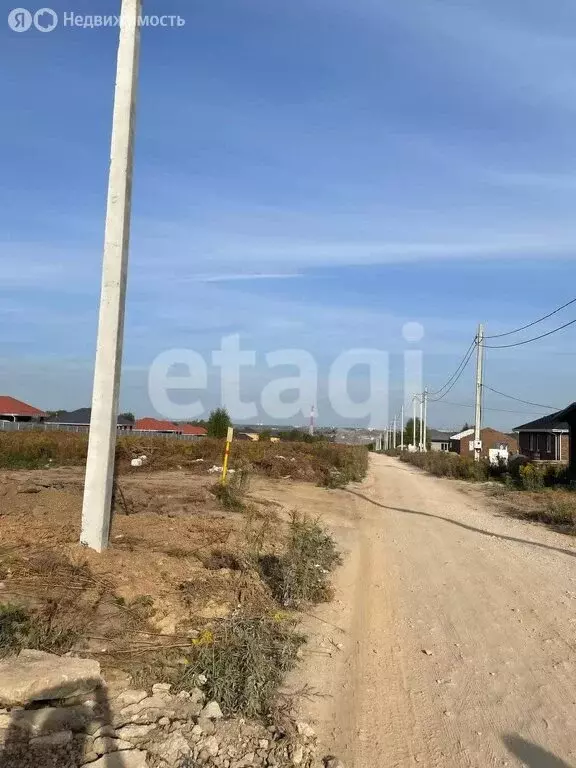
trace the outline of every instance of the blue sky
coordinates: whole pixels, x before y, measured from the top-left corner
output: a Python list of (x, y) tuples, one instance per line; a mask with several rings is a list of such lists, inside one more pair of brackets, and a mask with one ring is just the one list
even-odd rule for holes
[[(171, 347), (187, 347), (205, 353), (219, 347), (222, 334), (240, 333), (243, 346), (257, 351), (258, 366), (246, 374), (245, 395), (252, 398), (269, 378), (262, 355), (283, 347), (304, 348), (318, 359), (322, 380), (331, 361), (345, 348), (374, 347), (391, 352), (391, 416), (403, 399), (403, 324), (414, 320), (424, 325), (425, 382), (438, 389), (457, 366), (480, 320), (494, 333), (521, 325), (570, 299), (574, 292), (576, 157), (575, 7), (569, 0), (524, 0), (419, 1), (269, 0), (147, 0), (145, 12), (179, 14), (188, 22), (181, 28), (144, 29), (142, 39), (132, 238), (121, 407), (143, 414), (153, 413), (147, 392), (147, 371), (156, 354)], [(78, 408), (90, 402), (104, 218), (117, 30), (57, 28), (53, 33), (15, 33), (0, 24), (3, 120), (0, 125), (0, 390), (47, 408)], [(487, 353), (487, 384), (527, 400), (561, 406), (574, 400), (574, 331), (570, 329), (537, 344)], [(486, 422), (508, 428), (538, 413), (490, 394), (488, 407), (526, 411), (526, 415), (487, 411)], [(430, 407), (433, 426), (457, 427), (472, 419), (472, 409), (444, 403)], [(120, 2), (74, 4), (52, 0), (56, 12), (116, 13)], [(446, 400), (466, 405), (473, 401), (472, 366)], [(212, 389), (204, 398), (207, 408), (219, 404), (219, 392), (211, 378)], [(320, 392), (320, 421), (336, 420)], [(362, 371), (357, 371), (351, 390), (362, 393)], [(570, 312), (545, 324), (543, 331), (571, 318)]]

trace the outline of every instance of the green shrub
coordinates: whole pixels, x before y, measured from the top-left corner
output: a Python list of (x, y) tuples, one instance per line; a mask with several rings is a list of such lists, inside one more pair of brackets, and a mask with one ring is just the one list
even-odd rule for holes
[(543, 466), (538, 466), (534, 464), (526, 464), (519, 468), (519, 484), (522, 489), (532, 491), (541, 489), (545, 487), (546, 468)]
[(547, 487), (553, 487), (559, 485), (569, 485), (568, 467), (564, 465), (547, 464), (545, 468), (544, 482)]
[(205, 689), (209, 698), (218, 701), (226, 715), (241, 715), (251, 718), (268, 716), (273, 708), (278, 690), (287, 672), (295, 666), (299, 649), (305, 639), (295, 629), (295, 622), (279, 614), (273, 617), (241, 618), (237, 617), (225, 620), (210, 630), (205, 630), (196, 641), (195, 649), (187, 655), (187, 664), (183, 672), (174, 682), (177, 689), (184, 690), (195, 687), (198, 674), (204, 674), (207, 678)]
[(275, 598), (283, 606), (297, 607), (306, 603), (318, 603), (330, 600), (332, 596), (330, 581), (330, 574), (341, 562), (341, 557), (332, 538), (321, 526), (318, 521), (312, 520), (306, 516), (294, 513), (291, 520), (289, 536), (286, 551), (280, 556), (270, 555), (259, 557), (259, 566), (262, 577), (270, 587)]

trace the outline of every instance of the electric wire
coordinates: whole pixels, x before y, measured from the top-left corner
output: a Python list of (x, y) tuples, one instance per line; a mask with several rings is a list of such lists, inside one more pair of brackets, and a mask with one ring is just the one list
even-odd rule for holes
[(466, 366), (469, 360), (469, 356), (473, 350), (477, 343), (477, 337), (475, 337), (465, 354), (463, 359), (454, 373), (442, 387), (435, 391), (429, 393), (429, 395), (433, 397), (440, 394), (444, 389), (450, 385), (455, 377), (461, 375), (461, 369), (463, 370), (462, 366)]
[[(456, 378), (452, 377), (454, 379), (446, 391), (439, 397), (429, 397), (429, 402), (438, 402), (444, 399), (454, 388), (464, 373), (472, 357), (476, 344), (476, 340), (471, 348), (470, 348), (466, 358), (462, 362), (459, 372)], [(432, 394), (439, 394), (443, 388)]]
[(483, 388), (501, 396), (527, 405), (550, 410), (557, 411), (561, 410), (560, 408), (553, 406), (545, 405), (536, 403), (518, 398), (507, 394), (497, 390), (487, 385), (483, 385)]
[(564, 309), (576, 303), (576, 298), (575, 298), (541, 318), (538, 319), (528, 324), (514, 330), (504, 333), (487, 336), (484, 338), (489, 339), (494, 339), (501, 338), (515, 334), (528, 329), (544, 321), (557, 314)]
[(575, 319), (553, 330), (530, 339), (510, 344), (502, 345), (489, 345), (483, 344), (482, 346), (487, 349), (505, 349), (525, 345), (550, 336), (572, 325), (576, 324), (576, 319)]

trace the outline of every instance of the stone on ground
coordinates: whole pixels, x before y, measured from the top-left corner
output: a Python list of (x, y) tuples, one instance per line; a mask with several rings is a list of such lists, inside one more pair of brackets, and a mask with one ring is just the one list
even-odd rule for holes
[(203, 709), (200, 714), (200, 717), (210, 719), (223, 719), (223, 714), (219, 705), (216, 701), (210, 701)]
[(99, 664), (96, 660), (70, 657), (61, 657), (40, 651), (30, 650), (22, 650), (18, 657), (0, 662), (0, 702), (9, 707), (28, 704), (35, 701), (56, 700), (89, 693), (102, 683)]
[(103, 756), (93, 762), (89, 763), (90, 768), (147, 768), (146, 752), (138, 750), (115, 752)]

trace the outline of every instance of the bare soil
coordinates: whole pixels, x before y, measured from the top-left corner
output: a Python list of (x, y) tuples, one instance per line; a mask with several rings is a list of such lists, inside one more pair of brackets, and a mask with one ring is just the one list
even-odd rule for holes
[[(372, 455), (368, 481), (331, 497), (316, 494), (316, 489), (293, 489), (292, 494), (309, 511), (317, 511), (346, 554), (345, 565), (336, 575), (336, 601), (316, 608), (306, 621), (311, 636), (303, 666), (291, 682), (295, 687), (304, 680), (323, 695), (302, 702), (300, 715), (317, 726), (323, 754), (337, 754), (349, 768), (401, 768), (418, 765), (434, 768), (525, 766), (532, 768), (567, 768), (576, 764), (576, 680), (575, 669), (576, 543), (572, 537), (507, 516), (477, 491), (465, 494), (455, 482), (431, 477), (394, 459)], [(286, 503), (286, 490), (278, 488), (270, 500)]]
[(257, 512), (223, 511), (209, 491), (210, 479), (179, 472), (144, 474), (121, 479), (129, 515), (116, 514), (110, 551), (99, 557), (78, 546), (82, 477), (78, 469), (0, 475), (0, 602), (11, 594), (44, 599), (43, 583), (64, 603), (77, 591), (95, 607), (89, 627), (101, 627), (91, 651), (115, 643), (118, 651), (127, 646), (133, 658), (161, 640), (177, 646), (180, 637), (153, 637), (129, 620), (147, 606), (156, 633), (192, 635), (184, 622), (192, 604), (198, 628), (211, 616), (234, 612), (236, 602), (259, 607), (270, 599), (255, 573), (239, 569), (222, 552), (238, 556), (266, 536), (271, 546), (291, 508), (319, 517), (334, 535), (346, 558), (335, 578), (335, 602), (309, 610), (303, 624), (310, 636), (299, 670), (287, 681), (286, 690), (313, 689), (320, 695), (302, 699), (299, 715), (318, 729), (321, 754), (338, 754), (348, 768), (490, 768), (498, 766), (565, 768), (576, 764), (576, 678), (575, 671), (576, 539), (508, 516), (478, 489), (464, 493), (456, 482), (431, 477), (390, 457), (372, 456), (368, 480), (345, 491), (320, 489), (309, 484), (257, 478), (250, 491)]
[(251, 547), (263, 543), (273, 551), (279, 535), (282, 509), (254, 502), (247, 511), (223, 510), (210, 490), (215, 478), (178, 471), (131, 474), (122, 478), (113, 521), (110, 548), (101, 556), (79, 545), (83, 474), (80, 468), (0, 472), (0, 602), (18, 601), (37, 606), (51, 603), (58, 607), (59, 618), (66, 608), (77, 615), (70, 620), (77, 624), (82, 613), (84, 649), (94, 652), (127, 650), (165, 643), (187, 642), (209, 620), (229, 616), (241, 606), (248, 613), (265, 610), (273, 604), (266, 588), (246, 561)]

